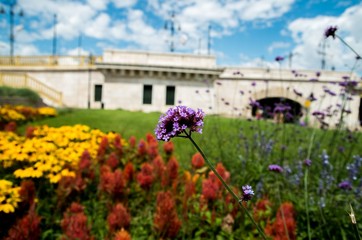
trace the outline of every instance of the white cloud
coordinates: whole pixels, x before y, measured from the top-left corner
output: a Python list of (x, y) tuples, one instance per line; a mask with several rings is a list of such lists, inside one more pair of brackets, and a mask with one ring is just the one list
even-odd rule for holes
[(78, 48), (71, 49), (67, 51), (66, 52), (67, 55), (78, 56), (78, 55), (83, 56), (89, 56), (90, 52), (82, 48), (76, 47)]
[(106, 9), (109, 2), (108, 0), (88, 0), (88, 4), (93, 8), (97, 10), (102, 10)]
[(302, 68), (309, 68), (316, 69), (321, 67), (322, 56), (320, 53), (325, 50), (326, 58), (326, 69), (330, 69), (334, 67), (338, 70), (348, 70), (348, 66), (352, 66), (355, 61), (355, 55), (339, 41), (339, 39), (326, 38), (325, 47), (323, 49), (323, 44), (324, 38), (323, 34), (326, 28), (332, 25), (338, 27), (337, 33), (341, 36), (355, 49), (360, 51), (359, 54), (362, 54), (360, 49), (362, 49), (362, 33), (360, 30), (360, 24), (362, 21), (362, 3), (346, 9), (340, 16), (319, 16), (312, 18), (300, 18), (295, 20), (287, 26), (296, 45), (293, 51), (302, 54), (293, 61), (293, 65)]
[(112, 1), (116, 7), (121, 8), (131, 7), (135, 5), (137, 2), (137, 0), (112, 0)]
[(273, 42), (268, 48), (268, 52), (270, 53), (274, 53), (272, 52), (276, 49), (281, 49), (288, 48), (290, 47), (290, 43), (286, 42)]

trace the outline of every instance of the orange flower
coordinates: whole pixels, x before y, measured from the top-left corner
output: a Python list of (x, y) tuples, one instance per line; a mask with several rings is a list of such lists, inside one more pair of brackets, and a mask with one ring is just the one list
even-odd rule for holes
[(160, 238), (175, 238), (177, 235), (181, 227), (181, 222), (178, 217), (176, 211), (175, 206), (175, 202), (170, 192), (159, 192), (157, 195), (157, 202), (156, 211), (154, 219), (154, 227), (156, 231), (160, 234)]
[(112, 152), (109, 156), (106, 162), (107, 165), (109, 166), (113, 169), (115, 169), (118, 165), (119, 162), (117, 154), (114, 152)]
[(122, 229), (117, 232), (115, 236), (114, 240), (131, 240), (131, 236), (127, 231), (122, 228)]
[(73, 202), (69, 208), (66, 211), (62, 220), (61, 221), (61, 227), (65, 236), (63, 236), (63, 239), (70, 239), (89, 240), (93, 239), (90, 234), (90, 230), (87, 224), (87, 217), (84, 213), (84, 207), (81, 205), (77, 203)]
[(130, 137), (128, 142), (129, 142), (131, 148), (134, 148), (136, 144), (136, 137), (134, 136), (132, 136)]
[(192, 156), (192, 160), (191, 163), (193, 167), (193, 168), (198, 169), (204, 166), (205, 162), (204, 157), (203, 159), (202, 155), (198, 152), (196, 153)]
[[(276, 218), (273, 224), (272, 225), (268, 224), (266, 227), (265, 232), (268, 235), (272, 237), (276, 240), (295, 240), (296, 238), (296, 228), (297, 224), (295, 218), (295, 213), (293, 204), (289, 202), (285, 202), (279, 207)], [(284, 219), (283, 221), (282, 213), (283, 209)], [(284, 221), (285, 220), (286, 229), (285, 230)], [(289, 235), (289, 239), (288, 237), (287, 235)], [(287, 228), (287, 233), (286, 231)]]
[(122, 203), (119, 203), (114, 206), (113, 207), (107, 218), (108, 223), (110, 231), (110, 232), (114, 232), (121, 229), (126, 228), (126, 229), (129, 228), (131, 220), (131, 216), (126, 208), (127, 207), (124, 207)]
[(148, 190), (151, 188), (153, 181), (153, 170), (152, 166), (148, 163), (143, 163), (141, 166), (141, 173), (140, 171), (137, 175), (137, 180), (140, 185), (143, 189)]
[(36, 214), (35, 209), (35, 204), (33, 204), (30, 209), (27, 215), (18, 220), (17, 220), (16, 224), (12, 226), (8, 233), (8, 236), (4, 239), (11, 240), (35, 240), (40, 239), (40, 235), (41, 231), (40, 226), (41, 218)]
[(170, 142), (165, 142), (163, 146), (164, 151), (167, 155), (171, 155), (172, 154), (174, 150), (174, 146), (173, 142), (169, 141)]

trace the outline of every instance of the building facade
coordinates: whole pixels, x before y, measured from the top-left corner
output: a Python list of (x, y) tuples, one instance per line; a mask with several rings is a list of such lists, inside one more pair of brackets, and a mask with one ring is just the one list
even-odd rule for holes
[[(24, 73), (39, 81), (50, 88), (57, 90), (62, 94), (62, 104), (67, 107), (88, 108), (120, 109), (149, 112), (154, 111), (164, 112), (171, 106), (183, 104), (195, 108), (201, 108), (208, 114), (215, 114), (234, 117), (257, 118), (261, 117), (273, 119), (282, 106), (287, 109), (283, 121), (294, 122), (306, 122), (310, 124), (325, 124), (333, 127), (340, 121), (342, 108), (343, 112), (342, 118), (349, 127), (359, 127), (361, 115), (361, 99), (359, 94), (353, 93), (349, 84), (358, 80), (356, 75), (345, 72), (258, 68), (226, 67), (218, 67), (214, 56), (173, 53), (155, 53), (138, 51), (106, 50), (101, 58), (86, 61), (70, 57), (57, 59), (56, 64), (43, 65), (31, 64), (6, 65), (0, 61), (0, 71), (3, 75), (8, 73)], [(56, 105), (50, 101), (49, 104)]]

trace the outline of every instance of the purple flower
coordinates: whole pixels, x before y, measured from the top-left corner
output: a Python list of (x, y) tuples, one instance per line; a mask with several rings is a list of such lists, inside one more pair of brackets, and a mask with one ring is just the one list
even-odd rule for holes
[(345, 190), (351, 190), (352, 188), (352, 186), (350, 182), (346, 180), (338, 184), (338, 187)]
[(284, 60), (284, 57), (280, 56), (277, 56), (275, 59), (275, 61), (280, 62)]
[(261, 104), (257, 101), (253, 101), (250, 97), (249, 99), (249, 104), (251, 107), (255, 107), (261, 109), (262, 108)]
[(254, 86), (256, 86), (256, 82), (253, 81), (251, 85)]
[(337, 30), (337, 26), (333, 27), (334, 26), (331, 26), (326, 29), (324, 34), (325, 38), (327, 38), (331, 36), (331, 38), (332, 36), (334, 40), (336, 36), (336, 34), (335, 34)]
[(242, 90), (239, 91), (241, 95), (244, 95), (244, 91)]
[(243, 186), (242, 187), (243, 195), (241, 199), (241, 200), (246, 202), (250, 200), (251, 200), (251, 199), (254, 195), (254, 191), (253, 191), (251, 186), (247, 185)]
[(316, 72), (316, 76), (319, 77), (320, 77), (321, 73), (322, 72)]
[(304, 165), (308, 167), (311, 166), (312, 162), (310, 159), (305, 159), (304, 161)]
[(281, 166), (274, 164), (270, 165), (269, 165), (268, 169), (270, 170), (268, 171), (278, 172), (279, 173), (283, 172), (283, 168)]
[(171, 108), (163, 115), (161, 115), (155, 130), (155, 134), (158, 140), (168, 141), (172, 138), (175, 137), (188, 129), (192, 132), (202, 133), (202, 128), (204, 123), (203, 121), (205, 114), (200, 108), (196, 111), (188, 107), (184, 106), (177, 106)]

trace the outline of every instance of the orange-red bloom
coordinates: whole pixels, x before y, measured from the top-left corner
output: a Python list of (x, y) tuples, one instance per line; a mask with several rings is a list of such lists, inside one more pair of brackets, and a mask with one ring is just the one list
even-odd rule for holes
[(205, 162), (204, 157), (203, 159), (202, 155), (198, 152), (196, 153), (192, 156), (192, 160), (191, 163), (193, 167), (193, 168), (198, 169), (204, 166)]
[(156, 213), (154, 219), (154, 226), (155, 230), (159, 233), (161, 238), (175, 238), (177, 235), (181, 227), (181, 222), (178, 217), (176, 211), (175, 206), (175, 202), (170, 192), (159, 192), (157, 195), (157, 200)]
[(108, 223), (110, 231), (110, 232), (114, 232), (123, 228), (124, 228), (128, 229), (130, 225), (131, 220), (131, 216), (126, 208), (127, 207), (124, 207), (122, 203), (119, 203), (114, 206), (113, 207), (107, 218)]

